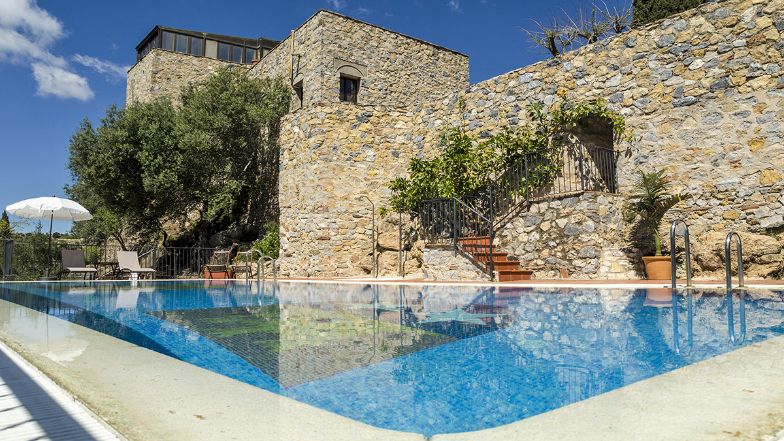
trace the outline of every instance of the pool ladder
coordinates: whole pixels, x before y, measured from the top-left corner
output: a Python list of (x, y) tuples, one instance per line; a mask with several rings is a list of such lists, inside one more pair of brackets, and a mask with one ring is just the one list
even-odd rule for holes
[[(740, 236), (737, 232), (732, 231), (726, 236), (725, 245), (725, 278), (727, 294), (727, 299), (728, 329), (729, 339), (732, 344), (742, 344), (746, 338), (745, 298), (744, 287), (745, 289), (742, 248), (742, 240)], [(738, 265), (739, 310), (740, 331), (736, 337), (734, 321), (734, 307), (732, 283), (731, 262), (731, 251), (733, 238), (736, 239), (736, 246)]]
[[(677, 227), (682, 224), (684, 228), (683, 233), (685, 245), (685, 264), (687, 283), (687, 289), (692, 287), (691, 254), (690, 245), (689, 226), (682, 219), (678, 219), (672, 222), (670, 230), (670, 250), (672, 271), (671, 280), (671, 285), (672, 289), (676, 289), (677, 282), (676, 277), (677, 264), (675, 252), (677, 233)], [(725, 245), (725, 278), (726, 288), (729, 292), (732, 288), (731, 255), (731, 251), (733, 239), (737, 241), (738, 279), (739, 283), (738, 288), (745, 288), (743, 261), (742, 240), (740, 236), (737, 232), (733, 231), (726, 236)]]
[(745, 288), (744, 279), (743, 257), (742, 244), (742, 240), (740, 236), (737, 232), (732, 231), (726, 236), (725, 245), (725, 266), (726, 288), (729, 292), (732, 288), (731, 257), (732, 240), (735, 238), (737, 242), (736, 248), (737, 252), (738, 268), (738, 279), (739, 283), (738, 288)]
[(670, 230), (670, 241), (671, 273), (671, 287), (674, 291), (677, 286), (676, 273), (677, 269), (676, 250), (677, 227), (682, 224), (685, 227), (683, 233), (685, 245), (685, 256), (686, 260), (685, 264), (687, 283), (687, 289), (692, 288), (691, 271), (691, 255), (689, 233), (689, 226), (682, 219), (677, 219), (672, 222)]
[[(742, 290), (739, 294), (739, 319), (740, 325), (739, 334), (735, 334), (735, 325), (731, 263), (732, 255), (731, 251), (733, 239), (735, 239), (738, 264), (738, 288), (743, 290), (745, 286), (743, 262), (742, 240), (738, 232), (732, 231), (726, 236), (725, 245), (725, 282), (727, 293), (728, 334), (730, 342), (734, 344), (742, 344), (746, 338), (745, 294)], [(675, 246), (678, 226), (682, 224), (684, 228), (683, 234), (685, 242), (685, 247), (687, 290), (692, 287), (691, 276), (691, 257), (688, 225), (683, 220), (677, 219), (671, 224), (670, 233), (670, 247), (672, 271), (672, 289), (676, 290), (676, 273), (677, 265), (675, 253)], [(680, 352), (678, 345), (676, 342), (676, 352)], [(676, 308), (675, 298), (673, 295), (673, 304)], [(675, 332), (677, 336), (677, 326), (676, 324)]]

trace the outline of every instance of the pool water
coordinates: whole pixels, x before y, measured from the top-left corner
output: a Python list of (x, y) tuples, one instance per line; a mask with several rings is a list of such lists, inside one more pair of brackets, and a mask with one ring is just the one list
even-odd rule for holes
[(0, 298), (64, 319), (230, 377), (375, 426), (428, 435), (485, 429), (524, 419), (784, 333), (784, 291), (753, 290), (729, 295), (719, 290), (697, 290), (672, 296), (669, 289), (559, 289), (430, 285), (415, 286), (309, 283), (254, 283), (187, 281), (166, 282), (0, 283)]

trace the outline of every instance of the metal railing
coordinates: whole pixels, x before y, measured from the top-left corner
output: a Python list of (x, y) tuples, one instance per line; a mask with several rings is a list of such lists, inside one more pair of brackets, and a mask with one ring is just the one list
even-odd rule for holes
[(673, 292), (672, 297), (673, 325), (673, 348), (678, 355), (686, 356), (690, 355), (693, 349), (694, 345), (693, 318), (694, 318), (693, 303), (693, 294), (689, 291), (685, 296), (687, 304), (686, 307), (686, 342), (685, 351), (680, 341), (679, 320), (679, 312), (678, 295)]
[(462, 198), (444, 198), (425, 200), (418, 209), (426, 243), (451, 243), (457, 251), (467, 251), (472, 244), (470, 238), (489, 237), (489, 243), (472, 243), (475, 247), (480, 245), (488, 250), (490, 258), (486, 266), (492, 267), (492, 245), (495, 233), (536, 201), (576, 194), (587, 191), (598, 191), (614, 193), (618, 190), (616, 170), (618, 152), (608, 149), (573, 145), (556, 152), (531, 152), (513, 162), (473, 194)]
[(155, 269), (157, 278), (197, 278), (202, 276), (201, 272), (204, 266), (210, 263), (211, 259), (217, 248), (207, 247), (163, 247), (161, 248), (154, 248), (151, 252), (140, 258), (140, 264)]
[(729, 292), (732, 290), (731, 256), (731, 251), (733, 236), (737, 241), (736, 250), (737, 248), (738, 272), (739, 288), (743, 288), (745, 286), (744, 279), (743, 257), (742, 244), (742, 240), (740, 236), (737, 232), (731, 232), (726, 236), (725, 245), (725, 266), (726, 288)]
[[(87, 244), (62, 241), (53, 241), (52, 251), (47, 259), (47, 242), (37, 237), (15, 239), (3, 239), (0, 244), (0, 274), (3, 280), (35, 280), (45, 275), (48, 268), (53, 276), (62, 276), (61, 251), (78, 249), (84, 252), (86, 265), (98, 269), (98, 278), (119, 278), (117, 263), (117, 252), (123, 249), (117, 244)], [(133, 249), (138, 252), (140, 266), (156, 269), (156, 278), (188, 278), (200, 276), (202, 268), (208, 263), (216, 249), (205, 247), (173, 247), (146, 246)]]
[(426, 243), (438, 245), (451, 245), (456, 253), (462, 252), (480, 266), (493, 278), (494, 273), (493, 250), (494, 230), (491, 218), (485, 216), (473, 206), (465, 201), (455, 198), (444, 198), (425, 201), (420, 209), (420, 214), (425, 232), (424, 236)]
[(679, 219), (672, 222), (670, 230), (670, 244), (671, 266), (671, 286), (674, 291), (677, 285), (677, 271), (676, 248), (677, 226), (682, 225), (684, 226), (685, 258), (685, 266), (687, 282), (687, 288), (692, 288), (691, 255), (689, 235), (689, 226), (682, 220)]
[(741, 344), (745, 342), (747, 329), (746, 323), (745, 306), (745, 291), (739, 291), (739, 336), (736, 336), (735, 332), (734, 315), (734, 307), (733, 292), (728, 290), (726, 295), (727, 299), (728, 331), (729, 341), (733, 344)]

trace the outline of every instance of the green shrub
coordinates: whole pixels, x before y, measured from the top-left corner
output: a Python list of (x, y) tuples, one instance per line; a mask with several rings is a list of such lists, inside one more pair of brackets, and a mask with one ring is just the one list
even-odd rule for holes
[(641, 26), (667, 17), (696, 7), (706, 2), (706, 0), (634, 0), (633, 5), (634, 12), (632, 22), (634, 26)]
[(280, 244), (280, 232), (279, 225), (274, 222), (269, 222), (264, 225), (265, 235), (253, 244), (253, 249), (261, 253), (261, 254), (275, 258), (279, 258)]
[(496, 134), (482, 141), (472, 138), (461, 128), (451, 128), (442, 133), (439, 142), (442, 154), (430, 161), (414, 157), (408, 165), (408, 178), (397, 178), (388, 185), (393, 194), (389, 201), (393, 209), (398, 212), (415, 211), (424, 200), (439, 198), (461, 198), (488, 186), (491, 181), (506, 170), (510, 165), (518, 163), (528, 154), (536, 164), (527, 178), (533, 186), (545, 185), (560, 171), (560, 159), (567, 140), (567, 134), (581, 119), (589, 117), (604, 119), (612, 125), (614, 141), (632, 141), (632, 135), (622, 116), (608, 108), (603, 100), (573, 103), (565, 99), (558, 104), (548, 107), (540, 103), (533, 104), (528, 107), (529, 123), (516, 128), (504, 127)]

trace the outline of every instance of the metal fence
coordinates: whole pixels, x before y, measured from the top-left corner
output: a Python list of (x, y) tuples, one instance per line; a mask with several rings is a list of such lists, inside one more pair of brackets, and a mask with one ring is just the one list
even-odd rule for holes
[[(33, 235), (15, 239), (0, 239), (0, 277), (4, 280), (36, 280), (42, 278), (65, 278), (70, 277), (63, 272), (61, 256), (62, 250), (83, 250), (86, 265), (98, 269), (97, 279), (115, 279), (123, 276), (118, 267), (117, 254), (122, 248), (115, 244), (85, 244), (54, 240), (49, 253), (47, 238)], [(200, 277), (202, 268), (209, 263), (216, 249), (207, 247), (147, 247), (136, 248), (141, 266), (156, 269), (156, 278), (191, 278)]]
[[(420, 207), (419, 212), (425, 239), (429, 243), (451, 243), (457, 250), (480, 255), (491, 255), (494, 233), (536, 201), (593, 191), (616, 193), (618, 189), (616, 167), (619, 153), (611, 149), (588, 147), (575, 143), (558, 152), (538, 152), (528, 153), (499, 173), (488, 184), (471, 195), (460, 198), (436, 199), (427, 200)], [(486, 265), (491, 273), (492, 258)]]

